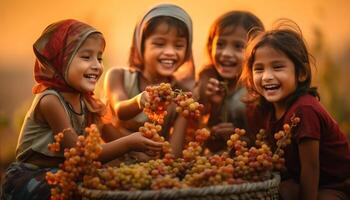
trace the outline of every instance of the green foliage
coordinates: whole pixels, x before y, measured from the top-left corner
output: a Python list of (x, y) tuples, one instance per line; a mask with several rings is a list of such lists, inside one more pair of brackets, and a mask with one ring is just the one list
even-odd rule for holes
[(347, 90), (343, 87), (347, 87), (346, 83), (350, 83), (343, 74), (345, 73), (345, 67), (341, 65), (341, 61), (334, 59), (335, 55), (333, 55), (326, 41), (320, 28), (316, 27), (314, 31), (315, 36), (315, 40), (313, 45), (311, 49), (311, 52), (314, 56), (316, 60), (318, 72), (316, 79), (318, 80), (317, 85), (319, 89), (322, 104), (326, 107), (328, 112), (333, 116), (340, 126), (343, 132), (347, 134), (350, 139), (350, 102), (348, 97), (341, 92)]

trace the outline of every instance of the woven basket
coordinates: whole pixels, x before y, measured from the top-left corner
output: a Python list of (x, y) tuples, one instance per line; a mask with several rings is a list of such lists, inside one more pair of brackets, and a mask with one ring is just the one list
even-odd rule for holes
[(230, 185), (214, 186), (199, 188), (174, 189), (154, 190), (123, 191), (107, 191), (88, 189), (81, 187), (79, 189), (82, 195), (83, 199), (96, 199), (103, 200), (101, 199), (116, 200), (166, 200), (174, 199), (181, 200), (220, 200), (224, 199), (241, 200), (256, 199), (273, 200), (278, 199), (278, 188), (280, 181), (280, 176), (277, 174), (273, 174), (273, 178), (269, 180), (261, 182), (247, 183), (236, 185)]

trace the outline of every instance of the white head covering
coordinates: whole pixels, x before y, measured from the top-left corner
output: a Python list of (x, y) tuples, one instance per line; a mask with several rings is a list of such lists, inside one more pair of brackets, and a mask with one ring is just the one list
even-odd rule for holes
[(142, 54), (141, 49), (143, 34), (145, 26), (151, 20), (156, 17), (163, 16), (167, 16), (175, 18), (185, 23), (187, 27), (188, 31), (188, 41), (186, 53), (186, 58), (189, 58), (189, 54), (191, 53), (192, 49), (192, 21), (190, 17), (187, 12), (180, 7), (176, 5), (170, 4), (160, 4), (150, 9), (139, 22), (135, 28), (134, 37), (135, 42), (138, 53), (139, 58), (142, 58)]
[(173, 75), (178, 82), (182, 83), (182, 87), (187, 90), (192, 90), (194, 83), (194, 79), (195, 69), (193, 60), (192, 49), (192, 37), (193, 33), (192, 22), (191, 18), (187, 12), (179, 6), (171, 4), (160, 4), (155, 6), (146, 12), (146, 13), (143, 17), (137, 24), (134, 31), (134, 35), (133, 40), (136, 50), (133, 55), (135, 60), (142, 63), (143, 58), (142, 51), (142, 40), (144, 32), (145, 27), (150, 21), (156, 17), (166, 16), (175, 18), (183, 22), (186, 26), (188, 30), (188, 37), (186, 53), (186, 62), (180, 67), (176, 71)]

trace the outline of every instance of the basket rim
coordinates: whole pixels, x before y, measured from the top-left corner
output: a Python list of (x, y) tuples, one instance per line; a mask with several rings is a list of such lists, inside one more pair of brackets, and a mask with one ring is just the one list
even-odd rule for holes
[(225, 185), (219, 185), (203, 187), (195, 188), (196, 187), (173, 189), (149, 190), (137, 190), (133, 191), (115, 190), (103, 190), (91, 189), (85, 188), (79, 185), (78, 189), (81, 194), (87, 195), (94, 198), (101, 197), (115, 197), (133, 199), (154, 198), (168, 198), (173, 197), (175, 193), (177, 198), (192, 196), (214, 195), (235, 194), (239, 194), (248, 192), (252, 192), (262, 190), (266, 190), (270, 188), (278, 187), (280, 180), (280, 175), (277, 173), (272, 173), (272, 178), (268, 180), (264, 181), (256, 182), (251, 182), (239, 184)]

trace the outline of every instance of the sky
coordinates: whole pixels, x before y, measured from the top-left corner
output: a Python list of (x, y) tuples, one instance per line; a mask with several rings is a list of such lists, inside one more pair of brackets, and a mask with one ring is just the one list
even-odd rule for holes
[(210, 25), (218, 16), (229, 10), (247, 10), (257, 15), (263, 22), (268, 29), (277, 18), (289, 18), (295, 21), (301, 28), (308, 42), (312, 42), (313, 31), (316, 26), (322, 28), (326, 34), (325, 36), (331, 47), (335, 52), (340, 50), (350, 42), (350, 24), (347, 20), (350, 16), (350, 1), (346, 0), (234, 0), (170, 0), (166, 1), (152, 0), (129, 0), (125, 1), (117, 0), (62, 0), (58, 1), (46, 0), (0, 0), (0, 26), (2, 30), (0, 41), (0, 68), (32, 68), (34, 60), (34, 55), (32, 51), (32, 45), (46, 26), (51, 23), (62, 19), (73, 18), (84, 21), (96, 27), (103, 32), (107, 40), (107, 47), (105, 54), (106, 68), (113, 66), (126, 66), (132, 34), (136, 22), (148, 8), (159, 3), (173, 3), (182, 7), (189, 13), (193, 20), (194, 36), (193, 46), (195, 62), (199, 66), (206, 62), (204, 47)]
[[(73, 18), (83, 21), (99, 29), (105, 36), (107, 45), (104, 55), (105, 72), (108, 68), (116, 66), (127, 66), (128, 56), (135, 24), (149, 8), (160, 3), (172, 3), (184, 8), (192, 18), (194, 31), (193, 40), (193, 49), (194, 61), (197, 69), (207, 62), (205, 51), (205, 44), (209, 29), (213, 21), (225, 12), (233, 10), (246, 10), (252, 12), (260, 18), (268, 30), (278, 18), (288, 18), (295, 21), (300, 27), (307, 42), (312, 45), (315, 39), (315, 28), (321, 30), (324, 35), (325, 42), (331, 53), (338, 56), (346, 52), (350, 55), (350, 5), (350, 0), (169, 0), (165, 1), (155, 0), (129, 0), (125, 1), (119, 0), (62, 0), (58, 1), (48, 0), (0, 0), (0, 25), (1, 29), (0, 46), (0, 113), (13, 115), (15, 109), (22, 106), (24, 100), (28, 101), (32, 99), (31, 89), (34, 83), (33, 75), (34, 55), (32, 48), (33, 44), (47, 25), (62, 19)], [(100, 80), (97, 87), (97, 95), (101, 90), (104, 80)]]

